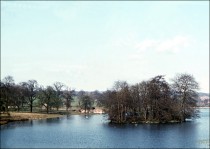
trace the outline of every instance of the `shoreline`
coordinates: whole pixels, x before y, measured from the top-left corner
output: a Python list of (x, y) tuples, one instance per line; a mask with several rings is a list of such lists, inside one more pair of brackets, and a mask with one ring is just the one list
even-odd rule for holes
[(28, 112), (16, 112), (2, 113), (1, 111), (0, 120), (0, 125), (4, 125), (9, 123), (10, 122), (21, 121), (36, 120), (47, 119), (63, 117), (67, 115), (89, 115), (102, 114), (100, 113), (86, 113), (72, 112), (71, 110), (71, 112), (63, 114), (61, 113), (40, 113), (36, 112), (32, 113)]
[(57, 114), (53, 114), (37, 113), (21, 112), (11, 112), (7, 113), (1, 113), (0, 120), (0, 125), (4, 125), (9, 123), (10, 122), (19, 121), (23, 121), (34, 120), (45, 119), (56, 118), (64, 116), (65, 115)]
[[(69, 111), (69, 113), (60, 113), (62, 112), (48, 113), (49, 114), (45, 113), (33, 112), (34, 113), (26, 112), (18, 112), (0, 113), (0, 125), (4, 125), (9, 123), (10, 122), (20, 121), (37, 120), (45, 119), (56, 118), (63, 117), (67, 115), (92, 115), (103, 114), (107, 114), (105, 113), (96, 113), (92, 112), (88, 113), (82, 113), (73, 111)], [(210, 109), (210, 107), (197, 107), (195, 108), (202, 109)], [(145, 121), (147, 122), (139, 122), (142, 123), (158, 123), (156, 122), (151, 122)], [(171, 123), (181, 123), (176, 121), (174, 122), (168, 122)], [(116, 122), (112, 122), (110, 123), (114, 123)], [(135, 121), (134, 123), (136, 123)]]
[(202, 109), (210, 109), (210, 107), (197, 107), (195, 108)]

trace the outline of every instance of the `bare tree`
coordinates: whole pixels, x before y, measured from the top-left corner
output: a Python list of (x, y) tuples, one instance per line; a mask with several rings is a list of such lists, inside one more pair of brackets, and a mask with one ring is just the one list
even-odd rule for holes
[(93, 99), (97, 106), (100, 106), (98, 107), (102, 106), (100, 102), (102, 96), (101, 92), (98, 91), (98, 90), (94, 90), (96, 91), (90, 92), (90, 97)]
[(71, 106), (71, 103), (73, 99), (73, 97), (75, 94), (75, 90), (72, 90), (68, 87), (67, 86), (65, 90), (64, 90), (62, 95), (65, 100), (66, 110), (67, 112)]
[(33, 107), (33, 103), (35, 99), (36, 101), (36, 96), (39, 88), (38, 85), (37, 81), (35, 80), (28, 80), (28, 82), (23, 82), (21, 83), (23, 87), (27, 88), (26, 89), (27, 103), (30, 107), (30, 111), (32, 114)]
[(116, 92), (117, 108), (117, 116), (118, 114), (117, 119), (118, 117), (117, 121), (120, 123), (126, 122), (124, 121), (126, 120), (125, 113), (127, 112), (127, 108), (128, 108), (126, 104), (126, 102), (127, 104), (130, 97), (129, 90), (129, 86), (127, 82), (125, 81), (116, 81), (114, 84), (113, 88)]
[(167, 101), (170, 100), (170, 88), (169, 84), (165, 81), (164, 76), (160, 75), (157, 76), (153, 78), (149, 81), (149, 89), (150, 107), (150, 120), (159, 121), (157, 122), (164, 121), (166, 116), (167, 114), (168, 116), (169, 109), (168, 111), (169, 106)]
[(196, 104), (196, 99), (198, 96), (197, 90), (199, 89), (199, 86), (195, 79), (192, 75), (184, 73), (185, 74), (177, 74), (174, 79), (172, 79), (173, 82), (172, 86), (175, 93), (178, 101), (179, 101), (180, 105), (180, 109), (181, 121), (186, 121), (186, 117), (187, 118), (197, 117), (199, 112), (196, 108), (195, 110)]
[(1, 101), (4, 106), (3, 107), (6, 111), (7, 113), (8, 111), (8, 107), (11, 103), (11, 100), (13, 96), (13, 91), (12, 93), (13, 89), (14, 84), (15, 86), (14, 80), (12, 76), (7, 76), (2, 80), (1, 85), (1, 100), (3, 101)]
[(77, 96), (79, 100), (78, 99), (78, 104), (79, 108), (81, 105), (82, 97), (86, 94), (85, 91), (82, 90), (78, 92), (77, 95)]
[(139, 92), (139, 97), (140, 95), (139, 99), (138, 106), (140, 108), (144, 121), (147, 121), (148, 120), (149, 112), (149, 85), (148, 81), (143, 81), (137, 84)]
[(86, 95), (82, 96), (81, 100), (82, 98), (81, 103), (81, 108), (85, 110), (85, 114), (86, 113), (88, 112), (89, 114), (90, 109), (91, 109), (94, 103), (94, 101), (90, 96)]
[(53, 105), (57, 110), (57, 112), (60, 106), (61, 108), (62, 102), (62, 96), (63, 92), (62, 89), (65, 85), (62, 83), (60, 82), (56, 82), (53, 84), (56, 92), (56, 97), (54, 99)]
[(56, 98), (56, 92), (53, 88), (52, 86), (48, 86), (44, 89), (41, 89), (39, 92), (39, 99), (40, 105), (44, 106), (46, 109), (47, 113), (49, 113), (49, 111), (53, 105), (54, 104), (54, 100), (52, 99)]
[(12, 87), (14, 88), (12, 90), (13, 94), (12, 103), (17, 109), (18, 112), (22, 106), (23, 108), (23, 104), (27, 101), (25, 101), (26, 99), (25, 95), (26, 91), (26, 89), (22, 86), (19, 84)]

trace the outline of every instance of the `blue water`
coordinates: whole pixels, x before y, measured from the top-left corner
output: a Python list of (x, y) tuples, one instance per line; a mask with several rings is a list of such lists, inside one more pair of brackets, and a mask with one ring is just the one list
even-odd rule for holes
[(79, 115), (66, 116), (61, 118), (42, 120), (36, 120), (21, 122), (14, 122), (1, 126), (1, 148), (209, 148), (209, 109), (201, 109), (200, 118), (195, 120), (184, 123), (168, 124), (142, 124), (114, 125), (108, 123), (106, 115), (93, 115), (86, 118), (85, 116)]

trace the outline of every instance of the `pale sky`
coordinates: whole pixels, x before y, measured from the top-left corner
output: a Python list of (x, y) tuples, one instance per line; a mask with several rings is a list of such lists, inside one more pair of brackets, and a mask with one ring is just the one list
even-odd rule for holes
[(178, 73), (187, 73), (192, 74), (200, 85), (200, 92), (209, 92), (209, 1), (204, 1), (200, 2), (196, 1), (160, 1), (156, 2), (152, 1), (147, 2), (143, 1), (84, 1), (25, 1), (1, 1), (1, 78), (10, 75), (14, 77), (16, 83), (32, 79), (36, 79), (38, 83), (45, 86), (50, 85), (57, 81), (61, 82), (77, 90), (84, 90), (89, 91), (98, 90), (102, 91), (111, 88), (114, 82), (118, 80), (124, 80), (131, 84), (137, 83), (149, 79), (158, 75), (165, 75), (167, 82)]

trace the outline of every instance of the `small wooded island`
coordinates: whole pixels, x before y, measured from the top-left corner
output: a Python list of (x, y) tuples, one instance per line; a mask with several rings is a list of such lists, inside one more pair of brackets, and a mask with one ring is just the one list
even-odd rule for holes
[[(62, 111), (66, 111), (66, 114), (74, 112), (74, 113), (79, 114), (83, 112), (88, 113), (97, 107), (102, 108), (104, 112), (108, 114), (111, 123), (117, 123), (121, 124), (126, 123), (158, 123), (183, 122), (190, 118), (195, 118), (199, 117), (199, 111), (196, 107), (196, 100), (198, 96), (197, 91), (200, 87), (191, 74), (177, 74), (175, 78), (171, 79), (172, 83), (170, 84), (166, 81), (163, 75), (159, 75), (146, 81), (141, 82), (130, 86), (126, 81), (116, 81), (114, 84), (112, 89), (102, 92), (96, 91), (90, 93), (90, 92), (81, 91), (77, 92), (59, 82), (54, 83), (53, 86), (44, 87), (38, 84), (36, 80), (30, 80), (27, 82), (22, 82), (16, 85), (12, 76), (8, 76), (1, 80), (1, 98), (0, 102), (1, 108), (1, 121), (4, 114), (2, 113), (9, 113), (9, 111), (29, 111), (32, 113), (34, 108), (36, 113), (55, 113), (59, 114)], [(48, 118), (52, 116), (43, 116), (40, 118)], [(51, 117), (57, 117), (60, 115), (55, 115)], [(59, 110), (64, 108), (64, 110)]]
[(114, 86), (114, 90), (110, 91), (106, 91), (104, 94), (104, 104), (106, 105), (111, 122), (118, 123), (156, 123), (179, 122), (184, 122), (188, 118), (195, 118), (199, 116), (198, 114), (199, 112), (196, 108), (196, 99), (198, 95), (196, 91), (198, 88), (198, 84), (192, 75), (184, 74), (178, 74), (173, 80), (172, 78), (173, 84), (168, 84), (162, 75), (153, 78), (147, 81), (143, 81), (134, 85), (129, 86), (126, 82), (116, 82)]

